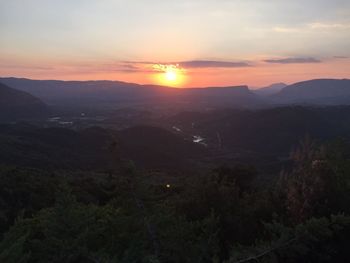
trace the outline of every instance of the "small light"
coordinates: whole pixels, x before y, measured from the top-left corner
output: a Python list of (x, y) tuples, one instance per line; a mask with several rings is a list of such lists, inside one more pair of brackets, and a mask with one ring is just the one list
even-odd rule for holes
[(166, 187), (169, 188), (170, 188), (170, 184), (167, 184)]

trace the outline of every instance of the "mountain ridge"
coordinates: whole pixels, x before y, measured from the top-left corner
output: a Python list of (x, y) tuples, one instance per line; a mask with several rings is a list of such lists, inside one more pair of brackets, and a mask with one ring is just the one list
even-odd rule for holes
[(309, 80), (295, 83), (284, 88), (278, 93), (272, 96), (273, 99), (281, 103), (299, 103), (322, 104), (330, 105), (345, 104), (350, 104), (350, 79), (312, 79), (314, 80)]
[(5, 120), (11, 120), (24, 118), (28, 118), (42, 116), (46, 116), (49, 110), (46, 104), (36, 97), (26, 92), (14, 89), (0, 82), (0, 119)]
[(17, 89), (26, 91), (52, 105), (58, 105), (64, 103), (69, 103), (73, 105), (82, 104), (88, 105), (102, 103), (111, 103), (115, 105), (117, 103), (153, 103), (176, 104), (191, 103), (195, 102), (204, 106), (221, 106), (223, 102), (225, 106), (244, 106), (258, 104), (262, 103), (256, 94), (252, 93), (247, 86), (212, 87), (198, 88), (188, 88), (184, 89), (155, 85), (144, 85), (115, 81), (78, 81), (36, 80), (13, 78), (0, 78), (1, 81)]

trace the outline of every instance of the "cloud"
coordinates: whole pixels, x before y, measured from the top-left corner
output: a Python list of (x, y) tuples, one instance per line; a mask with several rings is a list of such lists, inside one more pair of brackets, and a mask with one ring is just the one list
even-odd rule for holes
[(288, 27), (275, 27), (274, 26), (273, 31), (280, 33), (293, 33), (300, 32), (301, 30), (300, 28)]
[(138, 72), (161, 71), (160, 69), (168, 67), (175, 67), (180, 70), (192, 69), (211, 68), (232, 68), (251, 67), (252, 65), (246, 62), (221, 61), (211, 60), (190, 60), (188, 61), (169, 62), (149, 61), (122, 61), (117, 68), (115, 67), (118, 71), (129, 72), (131, 73)]
[(344, 56), (335, 56), (332, 58), (339, 59), (347, 59), (350, 57)]
[(245, 62), (239, 62), (221, 61), (201, 60), (195, 60), (191, 61), (185, 61), (175, 63), (178, 64), (185, 68), (231, 68), (246, 67), (250, 67), (251, 65)]
[(112, 67), (112, 70), (127, 73), (131, 73), (142, 72), (146, 71), (146, 69), (138, 67), (137, 65), (129, 64), (121, 64), (119, 65), (114, 66), (116, 67)]
[(321, 63), (322, 61), (318, 59), (310, 57), (304, 58), (297, 57), (293, 57), (291, 58), (273, 59), (268, 59), (263, 61), (267, 63), (284, 64), (292, 64), (309, 63)]
[(338, 23), (318, 22), (312, 22), (314, 23), (309, 23), (300, 25), (296, 27), (282, 26), (277, 26), (272, 28), (272, 31), (279, 33), (305, 33), (318, 31), (322, 30), (324, 31), (345, 30), (349, 30), (350, 28), (350, 24), (348, 23)]
[(312, 29), (350, 29), (350, 24), (332, 23), (325, 23), (315, 22), (317, 23), (312, 23), (308, 24), (308, 27)]
[(45, 66), (27, 65), (18, 64), (8, 63), (10, 64), (4, 63), (0, 63), (0, 68), (9, 69), (21, 69), (28, 70), (26, 69), (33, 70), (40, 70), (44, 71), (49, 70), (54, 70), (54, 67), (49, 66)]
[(99, 70), (97, 71), (106, 72), (112, 72), (133, 73), (150, 73), (154, 72), (152, 69), (152, 64), (146, 63), (137, 62), (129, 61), (120, 61), (122, 62), (107, 63), (100, 65), (96, 67), (97, 66), (93, 67)]

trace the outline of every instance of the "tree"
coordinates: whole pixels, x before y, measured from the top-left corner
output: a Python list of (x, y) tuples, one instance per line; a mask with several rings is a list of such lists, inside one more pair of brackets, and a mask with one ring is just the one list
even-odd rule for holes
[(335, 177), (334, 171), (331, 168), (330, 162), (328, 161), (325, 147), (317, 147), (315, 143), (307, 136), (291, 154), (291, 158), (294, 166), (290, 172), (282, 172), (280, 185), (285, 193), (286, 205), (289, 214), (295, 223), (300, 223), (314, 215), (321, 215), (326, 212), (327, 203), (327, 199), (330, 183)]
[(287, 263), (298, 263), (341, 262), (347, 262), (350, 255), (350, 251), (348, 249), (348, 245), (350, 241), (350, 217), (340, 214), (328, 218), (324, 217), (318, 218), (311, 218), (303, 223), (299, 224), (294, 227), (289, 227), (277, 222), (266, 224), (266, 236), (268, 239), (257, 241), (255, 245), (250, 247), (236, 246), (232, 249), (231, 259), (226, 263), (248, 263), (252, 262), (271, 263), (276, 263), (280, 262)]

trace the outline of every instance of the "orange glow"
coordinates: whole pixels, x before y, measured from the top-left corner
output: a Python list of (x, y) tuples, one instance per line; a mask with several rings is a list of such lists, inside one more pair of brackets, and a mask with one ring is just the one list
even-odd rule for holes
[[(326, 60), (322, 63), (308, 64), (271, 64), (260, 62), (267, 56), (257, 57), (250, 57), (249, 61), (257, 61), (254, 67), (234, 68), (183, 68), (175, 63), (161, 64), (148, 63), (130, 64), (136, 69), (133, 71), (128, 71), (118, 70), (118, 65), (113, 64), (108, 60), (94, 61), (86, 60), (68, 61), (64, 59), (34, 58), (30, 55), (22, 59), (19, 57), (4, 57), (0, 64), (1, 77), (20, 77), (32, 79), (44, 79), (73, 80), (113, 80), (144, 84), (155, 84), (180, 88), (195, 87), (246, 85), (253, 87), (263, 87), (278, 82), (284, 82), (289, 84), (310, 79), (323, 78), (350, 78), (350, 59), (330, 59)], [(175, 72), (177, 78), (171, 77), (167, 79), (166, 69), (169, 68)], [(174, 59), (171, 61), (177, 61), (182, 59)]]
[(179, 65), (171, 65), (155, 64), (154, 66), (153, 64), (153, 69), (155, 72), (154, 76), (155, 80), (158, 84), (175, 87), (182, 87), (184, 84), (186, 80), (186, 73), (184, 69), (179, 67)]

